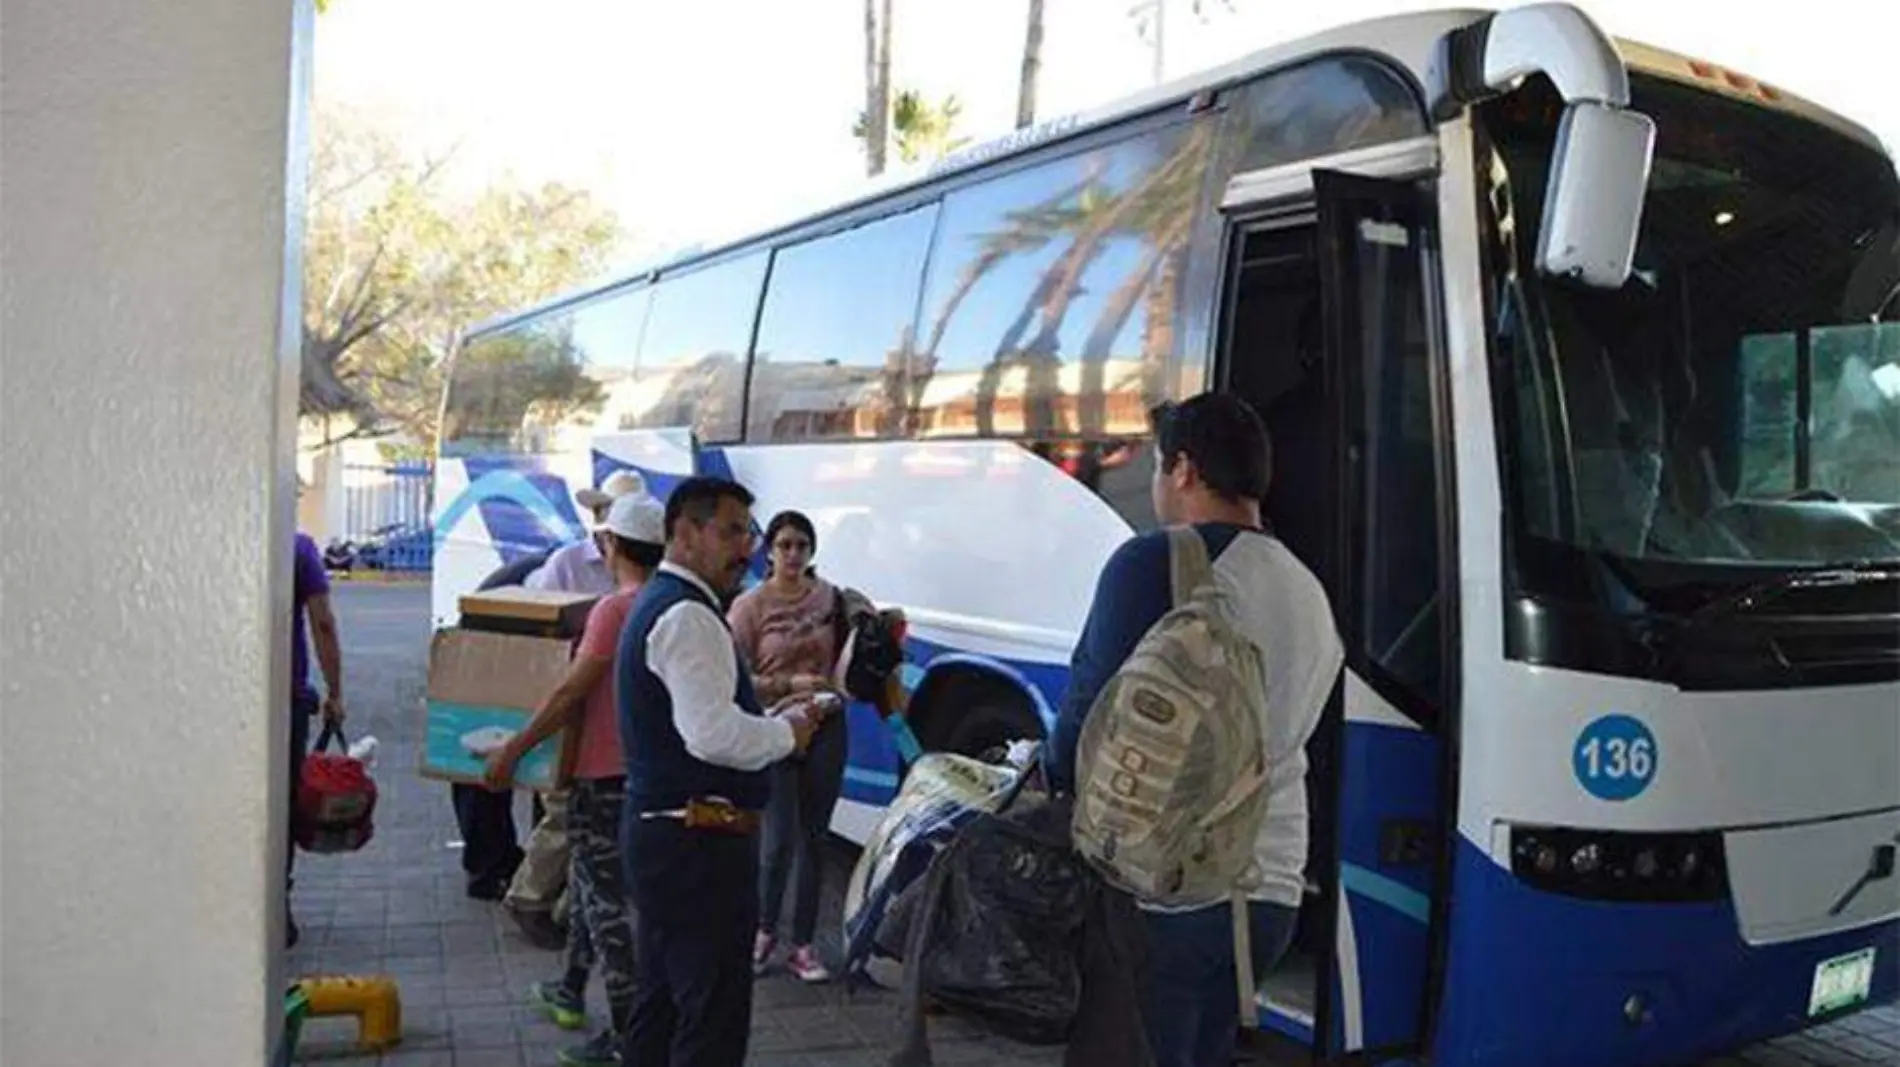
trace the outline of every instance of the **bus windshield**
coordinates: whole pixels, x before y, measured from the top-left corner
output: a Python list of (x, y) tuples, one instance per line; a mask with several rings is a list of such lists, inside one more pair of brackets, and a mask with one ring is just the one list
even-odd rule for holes
[(1900, 216), (1893, 165), (1879, 150), (1811, 120), (1661, 79), (1632, 75), (1634, 105), (1657, 121), (1656, 150), (1632, 277), (1619, 291), (1602, 291), (1538, 275), (1528, 266), (1560, 104), (1541, 80), (1486, 108), (1492, 186), (1491, 256), (1505, 498), (1519, 533), (1587, 552), (1650, 574), (1680, 569), (1789, 570), (1900, 561)]

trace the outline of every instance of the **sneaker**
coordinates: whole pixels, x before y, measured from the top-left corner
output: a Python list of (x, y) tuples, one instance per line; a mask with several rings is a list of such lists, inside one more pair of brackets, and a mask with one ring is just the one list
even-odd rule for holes
[(557, 1055), (557, 1063), (564, 1067), (618, 1067), (622, 1063), (619, 1053), (619, 1044), (612, 1031), (604, 1031), (582, 1045), (562, 1050)]
[(586, 1027), (585, 1005), (583, 1000), (570, 994), (559, 983), (542, 982), (531, 985), (529, 992), (530, 1003), (550, 1019), (557, 1027), (567, 1030), (580, 1030)]
[(787, 962), (788, 970), (801, 981), (810, 984), (818, 984), (830, 981), (832, 975), (819, 959), (813, 947), (809, 945), (796, 946)]
[(753, 957), (753, 968), (755, 975), (761, 975), (768, 969), (771, 957), (776, 947), (776, 937), (770, 930), (761, 929), (756, 933)]

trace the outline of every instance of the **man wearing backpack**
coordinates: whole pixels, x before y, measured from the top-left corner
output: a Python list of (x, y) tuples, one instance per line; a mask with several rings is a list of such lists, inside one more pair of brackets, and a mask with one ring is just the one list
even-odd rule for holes
[[(1307, 850), (1306, 745), (1340, 670), (1343, 653), (1326, 595), (1317, 579), (1283, 544), (1262, 530), (1260, 503), (1268, 491), (1272, 455), (1264, 426), (1246, 402), (1227, 394), (1204, 394), (1153, 413), (1156, 460), (1152, 491), (1156, 515), (1172, 529), (1144, 533), (1123, 544), (1105, 564), (1072, 664), (1046, 767), (1054, 789), (1076, 794), (1075, 844), (1111, 881), (1133, 892), (1144, 911), (1150, 944), (1142, 1007), (1143, 1024), (1158, 1067), (1223, 1067), (1230, 1062), (1241, 1014), (1236, 975), (1265, 974), (1289, 945), (1303, 892)], [(1230, 899), (1247, 898), (1246, 924), (1236, 923)], [(1237, 966), (1236, 943), (1248, 943), (1248, 966)], [(1194, 848), (1180, 845), (1192, 833), (1205, 838)], [(1174, 811), (1186, 797), (1200, 810)], [(1217, 868), (1196, 867), (1212, 855)]]

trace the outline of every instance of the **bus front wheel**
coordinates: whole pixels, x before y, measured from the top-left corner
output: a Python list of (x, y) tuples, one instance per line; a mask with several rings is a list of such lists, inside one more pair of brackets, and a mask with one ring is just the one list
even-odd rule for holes
[(1026, 696), (1005, 682), (981, 677), (972, 677), (953, 681), (914, 726), (920, 746), (927, 751), (948, 752), (992, 762), (1001, 762), (1011, 741), (1043, 739), (1043, 727)]

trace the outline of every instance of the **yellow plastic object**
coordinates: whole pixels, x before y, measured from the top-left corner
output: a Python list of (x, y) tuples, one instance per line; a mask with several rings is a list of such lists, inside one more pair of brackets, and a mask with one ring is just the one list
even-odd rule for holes
[(307, 1018), (352, 1015), (358, 1018), (358, 1044), (367, 1051), (385, 1051), (400, 1041), (402, 1029), (400, 993), (395, 980), (387, 976), (319, 976), (301, 979), (299, 985), (308, 1003)]

